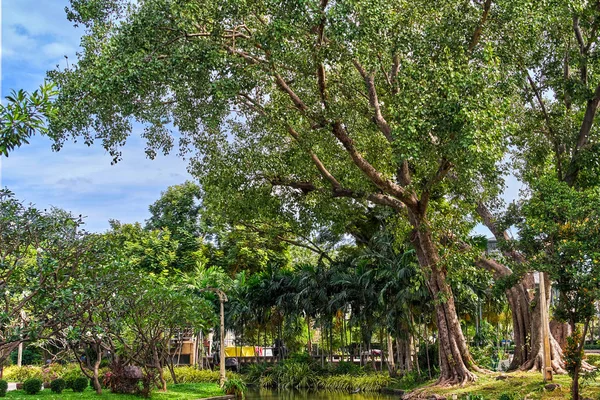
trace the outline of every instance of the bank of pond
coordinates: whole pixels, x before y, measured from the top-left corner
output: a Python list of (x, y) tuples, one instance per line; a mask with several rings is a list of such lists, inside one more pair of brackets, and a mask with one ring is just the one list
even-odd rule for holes
[[(499, 373), (481, 374), (475, 383), (461, 387), (445, 388), (423, 387), (435, 382), (435, 378), (413, 374), (407, 374), (400, 378), (390, 378), (387, 374), (345, 364), (323, 369), (292, 361), (278, 364), (257, 364), (246, 369), (242, 375), (227, 371), (228, 381), (243, 381), (247, 384), (246, 400), (382, 400), (401, 399), (403, 390), (408, 392), (416, 388), (422, 389), (423, 399), (435, 394), (437, 399), (481, 400), (539, 400), (568, 398), (570, 379), (567, 375), (556, 375), (553, 382), (559, 385), (550, 391), (542, 380), (540, 373), (520, 372), (499, 375), (503, 378), (498, 380)], [(173, 382), (170, 374), (165, 370), (168, 386), (168, 392), (153, 391), (151, 398), (161, 400), (183, 400), (202, 399), (223, 395), (224, 391), (219, 385), (219, 371), (197, 369), (193, 367), (176, 367), (175, 374), (178, 384)], [(14, 382), (22, 382), (33, 378), (47, 383), (58, 378), (67, 381), (82, 375), (76, 364), (60, 365), (52, 364), (47, 366), (5, 367), (3, 377), (14, 387)], [(107, 388), (102, 395), (97, 395), (91, 387), (87, 387), (82, 393), (76, 393), (69, 388), (57, 395), (47, 388), (33, 396), (25, 394), (23, 390), (9, 391), (6, 397), (14, 399), (97, 399), (140, 398), (132, 395), (113, 394)], [(596, 400), (600, 391), (600, 380), (586, 379), (582, 392), (584, 396)], [(589, 357), (593, 364), (600, 363), (600, 359)], [(102, 377), (110, 371), (105, 368), (100, 371)]]

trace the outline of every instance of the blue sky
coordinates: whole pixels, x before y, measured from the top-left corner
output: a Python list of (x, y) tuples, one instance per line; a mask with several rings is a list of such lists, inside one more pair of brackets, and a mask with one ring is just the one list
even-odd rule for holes
[[(111, 167), (111, 158), (99, 145), (88, 147), (82, 144), (67, 143), (60, 152), (52, 152), (50, 140), (37, 135), (30, 143), (1, 159), (1, 185), (15, 192), (18, 198), (33, 203), (39, 208), (58, 207), (86, 216), (87, 229), (91, 231), (103, 231), (108, 229), (108, 219), (117, 219), (123, 222), (143, 221), (149, 217), (148, 206), (155, 201), (168, 186), (181, 183), (192, 178), (186, 171), (187, 162), (174, 155), (149, 160), (145, 157), (143, 141), (135, 135), (123, 149), (123, 161)], [(69, 0), (2, 0), (2, 99), (13, 89), (35, 90), (43, 81), (47, 70), (65, 65), (65, 55), (69, 56), (69, 62), (75, 61), (82, 30), (74, 28), (66, 18), (64, 9)]]

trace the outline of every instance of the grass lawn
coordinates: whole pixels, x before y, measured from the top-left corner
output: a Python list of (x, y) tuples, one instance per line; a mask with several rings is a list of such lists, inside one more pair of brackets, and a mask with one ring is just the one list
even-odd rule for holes
[[(107, 390), (99, 397), (93, 389), (89, 388), (81, 393), (76, 393), (70, 390), (65, 390), (60, 394), (56, 394), (47, 388), (35, 395), (29, 395), (21, 390), (7, 392), (6, 399), (41, 400), (52, 400), (93, 399), (141, 399), (138, 396), (114, 394)], [(185, 384), (169, 385), (167, 392), (154, 391), (151, 398), (155, 400), (190, 400), (222, 395), (223, 393), (218, 384), (214, 383), (200, 383), (196, 384)]]
[[(443, 395), (450, 399), (452, 394), (457, 394), (459, 399), (463, 398), (468, 394), (474, 394), (483, 395), (486, 400), (495, 400), (499, 398), (501, 394), (506, 393), (514, 395), (517, 400), (526, 399), (535, 400), (558, 399), (569, 399), (571, 395), (569, 394), (571, 378), (567, 375), (555, 375), (553, 383), (557, 383), (561, 385), (560, 389), (550, 392), (544, 389), (545, 384), (543, 383), (541, 373), (515, 372), (504, 374), (509, 377), (504, 380), (495, 380), (499, 373), (495, 373), (488, 375), (479, 375), (478, 380), (474, 383), (464, 387), (440, 388), (424, 389), (424, 395), (434, 393)], [(582, 397), (588, 397), (595, 400), (600, 398), (600, 379), (583, 386), (581, 390)]]

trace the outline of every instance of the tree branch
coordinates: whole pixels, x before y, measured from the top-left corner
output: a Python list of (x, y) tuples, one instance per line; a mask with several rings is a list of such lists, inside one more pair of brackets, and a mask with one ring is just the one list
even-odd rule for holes
[(448, 173), (452, 168), (453, 164), (445, 159), (440, 160), (438, 169), (435, 174), (431, 179), (427, 181), (421, 196), (421, 207), (425, 210), (429, 201), (432, 189), (445, 178)]
[(580, 61), (580, 76), (583, 83), (587, 84), (588, 79), (587, 78), (587, 62), (585, 59), (587, 56), (587, 47), (584, 41), (583, 35), (580, 28), (579, 23), (579, 16), (575, 15), (573, 17), (573, 27), (576, 39), (579, 45), (580, 53), (582, 57)]
[(353, 60), (353, 64), (363, 78), (368, 91), (370, 105), (374, 111), (373, 121), (389, 142), (393, 142), (393, 138), (391, 134), (391, 128), (388, 123), (382, 115), (374, 80), (374, 76), (372, 73), (368, 73), (363, 67), (358, 60)]
[(569, 166), (568, 170), (565, 176), (564, 181), (571, 186), (573, 185), (580, 171), (580, 167), (578, 164), (578, 159), (580, 151), (587, 145), (589, 138), (589, 134), (593, 125), (594, 120), (600, 101), (600, 83), (596, 88), (593, 97), (587, 101), (586, 109), (578, 137), (578, 139)]
[(353, 139), (349, 137), (343, 125), (338, 120), (332, 124), (332, 130), (334, 135), (344, 147), (351, 157), (354, 163), (375, 185), (386, 193), (391, 195), (399, 199), (408, 207), (416, 207), (418, 202), (414, 194), (408, 192), (403, 188), (385, 177), (359, 153), (355, 146)]
[(331, 194), (333, 198), (344, 197), (356, 199), (365, 199), (379, 205), (390, 207), (395, 210), (399, 211), (405, 208), (405, 204), (393, 197), (382, 193), (375, 193), (367, 194), (355, 191), (351, 189), (341, 187), (337, 188), (334, 188), (330, 191), (319, 188), (311, 182), (307, 181), (292, 181), (277, 177), (275, 178), (266, 178), (273, 186), (285, 186), (300, 190), (304, 195), (314, 191), (320, 191), (326, 193)]
[(483, 7), (483, 13), (478, 25), (475, 30), (468, 48), (468, 52), (472, 52), (479, 42), (484, 25), (488, 17), (492, 2), (492, 0), (486, 0)]
[(528, 71), (526, 73), (529, 84), (533, 91), (539, 105), (542, 111), (546, 124), (548, 131), (547, 137), (553, 145), (555, 154), (557, 161), (557, 172), (559, 177), (562, 181), (563, 170), (562, 172), (562, 164), (560, 148), (557, 135), (556, 135), (552, 126), (549, 114), (547, 110), (539, 89), (530, 75)]
[[(508, 242), (512, 240), (512, 239), (506, 230), (501, 230), (496, 223), (496, 219), (492, 213), (489, 209), (482, 201), (477, 204), (476, 210), (481, 219), (483, 224), (490, 230), (498, 242)], [(526, 260), (522, 254), (515, 250), (504, 250), (503, 253), (505, 256), (510, 258), (519, 263), (524, 263)]]

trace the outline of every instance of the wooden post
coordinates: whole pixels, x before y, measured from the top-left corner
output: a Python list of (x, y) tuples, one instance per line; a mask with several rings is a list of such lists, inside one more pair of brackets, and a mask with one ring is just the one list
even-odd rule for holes
[(226, 294), (222, 290), (215, 288), (207, 288), (201, 290), (211, 291), (217, 294), (219, 298), (220, 304), (220, 384), (222, 387), (226, 380), (225, 359), (225, 335), (224, 312), (224, 303), (228, 301)]
[(23, 346), (23, 342), (19, 343), (18, 347), (17, 362), (17, 366), (20, 367), (22, 366), (22, 360)]
[(549, 320), (546, 300), (545, 273), (541, 272), (539, 274), (539, 289), (540, 295), (539, 295), (542, 332), (543, 360), (543, 374), (544, 382), (551, 381), (553, 380), (553, 373), (551, 361), (550, 343), (549, 336)]
[(228, 300), (226, 296), (222, 291), (218, 291), (220, 303), (220, 336), (221, 334), (220, 341), (220, 385), (223, 386), (226, 380), (225, 357), (225, 336), (224, 313), (224, 302)]

